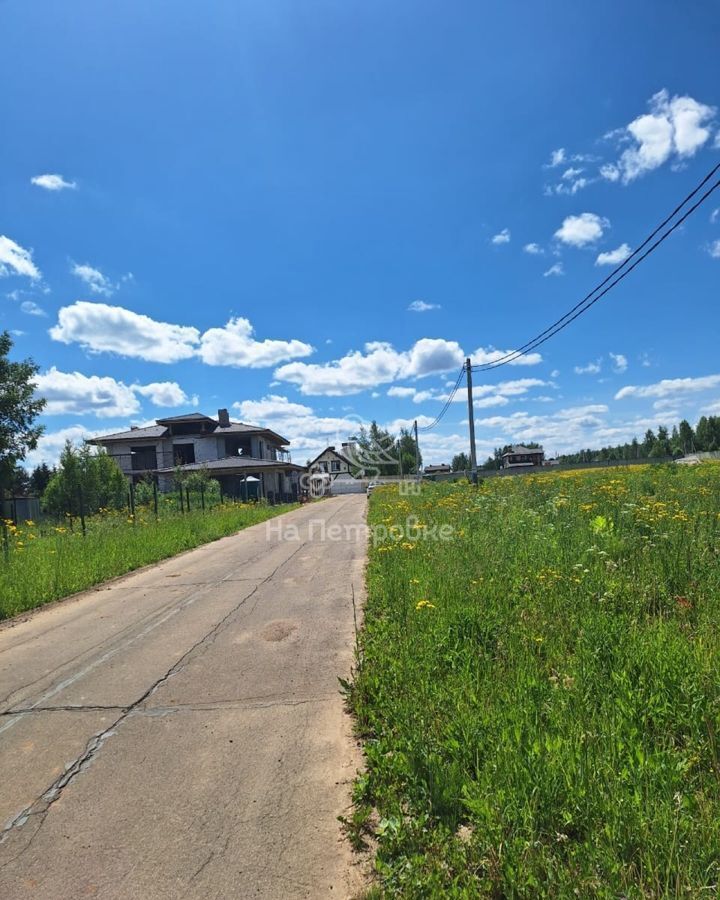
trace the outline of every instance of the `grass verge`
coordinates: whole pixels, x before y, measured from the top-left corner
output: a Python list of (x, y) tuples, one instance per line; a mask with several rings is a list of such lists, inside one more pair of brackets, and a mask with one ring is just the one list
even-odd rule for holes
[(187, 513), (163, 512), (157, 520), (149, 509), (139, 508), (135, 517), (122, 513), (104, 513), (88, 519), (86, 533), (83, 537), (79, 523), (40, 527), (32, 522), (8, 527), (6, 547), (0, 549), (0, 619), (7, 618), (152, 563), (228, 535), (295, 508), (295, 505), (271, 506), (256, 504), (229, 503), (206, 511), (196, 510)]
[(356, 781), (352, 824), (357, 840), (374, 819), (380, 894), (411, 897), (647, 897), (716, 895), (720, 864), (720, 466), (709, 464), (689, 469), (667, 466), (492, 479), (481, 485), (429, 485), (418, 496), (402, 497), (391, 487), (372, 495), (368, 520), (377, 530), (368, 568), (368, 594), (356, 676), (348, 692), (365, 745), (367, 771)]

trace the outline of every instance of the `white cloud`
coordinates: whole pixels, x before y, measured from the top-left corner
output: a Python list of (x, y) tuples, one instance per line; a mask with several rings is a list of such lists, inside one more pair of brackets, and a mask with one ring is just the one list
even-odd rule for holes
[(232, 403), (232, 408), (238, 410), (242, 419), (250, 424), (260, 424), (272, 419), (273, 420), (292, 418), (305, 418), (313, 415), (313, 410), (310, 406), (289, 401), (285, 396), (271, 394), (258, 401), (244, 401)]
[(47, 314), (38, 304), (31, 300), (26, 300), (21, 303), (20, 308), (23, 313), (34, 316), (45, 317)]
[(311, 345), (298, 340), (254, 340), (254, 328), (246, 318), (238, 317), (230, 319), (223, 328), (211, 328), (202, 335), (199, 355), (206, 364), (216, 366), (227, 366), (257, 368), (271, 366), (286, 360), (307, 356), (315, 351)]
[(540, 379), (532, 378), (524, 378), (504, 381), (494, 385), (486, 384), (477, 384), (473, 386), (473, 393), (474, 397), (487, 396), (495, 394), (506, 396), (518, 396), (524, 394), (533, 387), (547, 386), (548, 382)]
[(609, 227), (609, 221), (593, 213), (584, 212), (579, 215), (566, 217), (562, 225), (555, 233), (555, 237), (566, 244), (577, 247), (583, 247), (600, 239), (603, 235), (604, 229)]
[(393, 386), (387, 391), (387, 395), (391, 397), (406, 398), (415, 396), (417, 392), (415, 388), (411, 387)]
[[(77, 424), (52, 432), (46, 432), (40, 438), (36, 449), (27, 454), (24, 464), (27, 468), (32, 468), (43, 462), (47, 463), (51, 467), (56, 465), (67, 440), (76, 445), (86, 439), (102, 433), (107, 433), (107, 429), (100, 431), (89, 430), (84, 426)], [(125, 429), (127, 425), (120, 425), (117, 430)]]
[(136, 414), (140, 409), (139, 395), (149, 398), (154, 405), (160, 407), (176, 407), (185, 404), (197, 405), (197, 397), (189, 398), (176, 382), (158, 382), (145, 385), (128, 385), (109, 376), (85, 375), (79, 372), (62, 372), (53, 366), (46, 372), (35, 376), (36, 393), (48, 401), (43, 413), (47, 415), (94, 415), (99, 418), (124, 417)]
[[(474, 384), (473, 389), (474, 405), (478, 407), (497, 405), (504, 405), (508, 402), (507, 398), (526, 394), (532, 387), (549, 386), (549, 382), (533, 378), (524, 378), (505, 381), (494, 384)], [(419, 404), (429, 401), (446, 402), (450, 396), (450, 392), (433, 389), (417, 391), (412, 388), (398, 387), (389, 388), (388, 395), (406, 398), (412, 398), (413, 403)], [(452, 403), (466, 403), (467, 397), (465, 390), (460, 390), (455, 393)]]
[[(475, 365), (483, 365), (495, 362), (513, 352), (512, 350), (498, 350), (491, 346), (487, 348), (479, 347), (470, 355), (472, 364)], [(530, 366), (538, 364), (542, 362), (542, 354), (535, 352), (531, 352), (513, 359), (507, 364), (517, 366)]]
[(181, 387), (175, 382), (156, 382), (145, 385), (132, 385), (131, 390), (149, 399), (152, 404), (158, 407), (178, 407), (187, 404), (196, 407), (199, 403), (196, 395), (189, 397)]
[(117, 288), (100, 270), (86, 264), (78, 264), (74, 263), (71, 271), (94, 293), (109, 297)]
[(606, 180), (612, 182), (617, 182), (620, 178), (620, 170), (615, 164), (609, 163), (601, 166), (599, 170), (601, 177)]
[(132, 389), (111, 377), (86, 376), (78, 372), (62, 372), (53, 367), (45, 373), (39, 375), (34, 379), (36, 386), (36, 393), (48, 401), (44, 411), (48, 415), (82, 415), (91, 414), (103, 418), (119, 416), (124, 417), (137, 413), (141, 406)]
[(602, 365), (602, 360), (599, 359), (595, 362), (591, 362), (584, 366), (578, 366), (574, 367), (575, 374), (597, 374), (601, 371)]
[(715, 239), (708, 247), (708, 252), (711, 257), (716, 258), (720, 258), (720, 239)]
[(720, 374), (706, 376), (666, 379), (649, 385), (641, 386), (629, 385), (622, 388), (614, 395), (616, 400), (632, 397), (647, 398), (661, 398), (676, 397), (699, 392), (716, 388), (720, 385)]
[(614, 372), (620, 374), (626, 371), (628, 367), (628, 361), (626, 356), (622, 354), (617, 354), (610, 352), (609, 355), (612, 361), (613, 369)]
[(710, 223), (713, 224), (717, 223), (720, 218), (720, 208), (715, 208), (712, 212), (710, 216)]
[(315, 364), (293, 362), (280, 367), (273, 373), (276, 379), (297, 385), (301, 392), (306, 395), (340, 396), (358, 393), (366, 389), (403, 378), (421, 377), (448, 371), (463, 364), (463, 351), (455, 341), (424, 338), (419, 340), (407, 351), (398, 351), (388, 342), (371, 342), (364, 345), (364, 352), (352, 351), (342, 358), (327, 363)]
[(524, 244), (523, 251), (531, 255), (542, 255), (544, 252), (541, 246), (536, 243), (532, 242), (525, 245)]
[(623, 151), (616, 165), (619, 177), (626, 184), (671, 160), (677, 163), (691, 157), (707, 142), (711, 135), (710, 125), (715, 115), (715, 109), (699, 102), (688, 96), (670, 96), (668, 90), (661, 90), (653, 96), (649, 102), (650, 112), (634, 119), (626, 128), (621, 130), (621, 140), (628, 141), (632, 144)]
[(190, 358), (196, 355), (200, 337), (199, 329), (156, 321), (147, 316), (116, 306), (85, 301), (78, 301), (59, 310), (58, 322), (49, 332), (53, 339), (66, 344), (77, 343), (90, 353), (106, 352), (153, 362), (170, 363)]
[(59, 310), (58, 323), (49, 331), (52, 339), (68, 344), (77, 343), (90, 353), (107, 352), (152, 362), (171, 363), (198, 356), (208, 365), (223, 365), (254, 368), (273, 365), (280, 361), (310, 354), (314, 348), (300, 341), (254, 340), (252, 325), (244, 318), (231, 319), (223, 328), (211, 328), (202, 335), (197, 328), (156, 321), (147, 316), (116, 306), (85, 301), (78, 301)]
[(429, 303), (422, 300), (417, 300), (410, 303), (408, 307), (408, 311), (418, 312), (422, 312), (439, 309), (442, 307), (438, 304)]
[(6, 277), (13, 274), (27, 277), (33, 280), (40, 280), (41, 274), (32, 260), (32, 251), (27, 250), (5, 235), (0, 235), (0, 277)]
[(623, 243), (614, 250), (600, 253), (596, 259), (595, 265), (617, 265), (625, 261), (631, 255), (632, 251), (630, 247), (627, 243)]
[(560, 148), (551, 152), (551, 156), (550, 163), (546, 166), (549, 168), (555, 168), (561, 165), (567, 161), (566, 152), (564, 148)]
[(569, 407), (547, 415), (534, 415), (521, 411), (505, 416), (494, 416), (476, 419), (478, 438), (483, 441), (485, 429), (489, 430), (488, 436), (496, 447), (498, 443), (536, 441), (542, 444), (548, 454), (576, 451), (584, 447), (597, 447), (629, 441), (636, 436), (641, 436), (647, 428), (655, 428), (661, 424), (666, 424), (667, 413), (609, 422), (607, 418), (608, 408), (606, 404), (589, 404), (583, 406)]
[(491, 243), (495, 245), (499, 245), (509, 243), (511, 239), (511, 234), (508, 228), (504, 228), (502, 231), (494, 235), (491, 239)]
[(478, 409), (491, 407), (494, 406), (502, 406), (506, 405), (510, 402), (506, 396), (500, 394), (483, 397), (473, 401), (473, 406)]
[(61, 174), (43, 174), (31, 178), (31, 183), (35, 185), (50, 191), (61, 191), (67, 189), (76, 189), (76, 182), (66, 180)]
[(543, 277), (558, 276), (562, 276), (565, 274), (562, 262), (556, 262), (551, 266), (543, 273)]

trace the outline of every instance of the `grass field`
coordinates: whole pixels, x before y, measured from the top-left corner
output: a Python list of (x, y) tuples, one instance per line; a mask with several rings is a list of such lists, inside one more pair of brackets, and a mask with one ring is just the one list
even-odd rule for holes
[(151, 563), (228, 535), (248, 526), (263, 521), (295, 507), (258, 504), (227, 503), (204, 511), (197, 509), (183, 515), (171, 507), (162, 511), (157, 519), (151, 509), (138, 506), (135, 517), (123, 512), (107, 512), (88, 518), (85, 537), (78, 518), (54, 525), (27, 522), (15, 527), (9, 522), (6, 526), (6, 541), (0, 549), (0, 620), (9, 617)]
[[(655, 466), (492, 479), (481, 485), (430, 485), (418, 496), (400, 497), (396, 488), (379, 489), (372, 497), (369, 519), (381, 534), (370, 552), (367, 605), (350, 699), (366, 742), (367, 772), (357, 780), (350, 831), (359, 842), (367, 829), (377, 836), (378, 894), (414, 897), (716, 897), (720, 875), (720, 464), (694, 467)], [(438, 525), (452, 532), (440, 540)]]

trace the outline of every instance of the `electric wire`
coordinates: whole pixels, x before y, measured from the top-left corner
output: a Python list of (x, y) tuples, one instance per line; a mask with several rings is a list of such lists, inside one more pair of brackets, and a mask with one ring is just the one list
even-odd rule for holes
[[(561, 331), (591, 307), (629, 274), (656, 249), (700, 207), (720, 185), (720, 178), (664, 233), (651, 246), (647, 247), (653, 240), (703, 188), (720, 169), (719, 162), (701, 181), (645, 239), (639, 246), (601, 282), (564, 315), (522, 346), (491, 362), (471, 366), (472, 371), (486, 371), (506, 365), (536, 349)], [(462, 365), (455, 384), (446, 399), (443, 407), (434, 420), (430, 424), (417, 428), (426, 433), (436, 427), (448, 411), (460, 386), (466, 367)]]
[(454, 386), (445, 401), (443, 408), (433, 421), (429, 424), (424, 426), (418, 426), (419, 431), (427, 432), (434, 428), (442, 419), (450, 407), (459, 388), (466, 369), (464, 363), (461, 368)]
[[(642, 250), (672, 217), (672, 215), (648, 237), (628, 258), (622, 265), (617, 267), (606, 279), (562, 317), (522, 347), (492, 362), (472, 366), (472, 371), (487, 371), (508, 364), (532, 351), (557, 334), (590, 308), (628, 275), (658, 247), (700, 207), (720, 185), (719, 178), (682, 216), (624, 271), (620, 270)], [(710, 178), (720, 168), (720, 163), (710, 174)], [(687, 197), (673, 215), (687, 202)], [(707, 176), (701, 184), (707, 183)], [(689, 197), (697, 193), (696, 189)]]
[[(716, 181), (697, 202), (692, 205), (650, 248), (637, 259), (635, 258), (680, 211), (708, 182), (720, 169), (718, 162), (702, 180), (645, 239), (638, 247), (588, 294), (560, 318), (525, 344), (488, 363), (482, 363), (472, 367), (473, 371), (485, 372), (508, 364), (530, 352), (554, 336), (592, 306), (644, 260), (696, 211), (720, 185), (720, 180)], [(630, 265), (633, 258), (635, 262)]]

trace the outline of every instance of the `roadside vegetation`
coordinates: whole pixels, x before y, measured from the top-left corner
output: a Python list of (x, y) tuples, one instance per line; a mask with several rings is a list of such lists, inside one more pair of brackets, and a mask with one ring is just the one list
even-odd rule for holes
[[(427, 485), (418, 496), (401, 497), (395, 487), (376, 490), (368, 515), (380, 538), (370, 550), (367, 603), (354, 683), (347, 689), (365, 745), (367, 770), (356, 782), (351, 834), (359, 844), (370, 831), (377, 841), (378, 894), (413, 897), (612, 897), (715, 896), (720, 873), (720, 464), (707, 463), (691, 468), (668, 465), (534, 475), (489, 480), (475, 488), (467, 484)], [(440, 525), (453, 529), (449, 540), (440, 540)]]
[(136, 506), (134, 515), (125, 510), (103, 510), (85, 520), (85, 529), (78, 516), (68, 515), (56, 523), (27, 521), (14, 525), (10, 520), (2, 523), (2, 546), (0, 550), (0, 620), (89, 587), (116, 576), (228, 535), (287, 511), (295, 506), (269, 506), (263, 503), (227, 503), (201, 509), (199, 497), (191, 510), (181, 513), (176, 498), (161, 495), (157, 517), (152, 503)]

